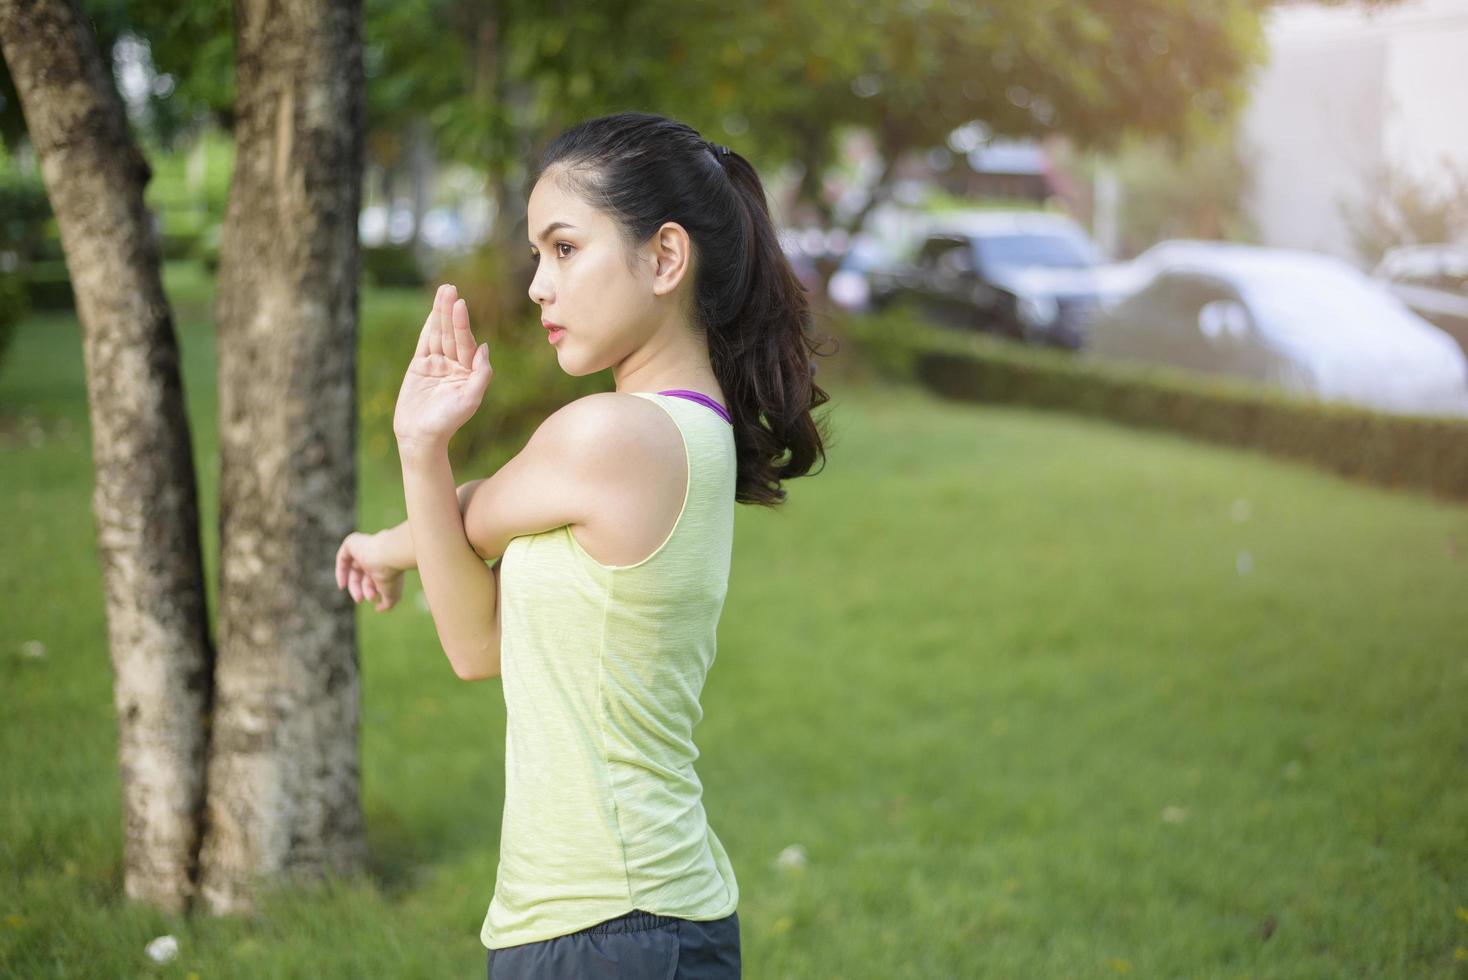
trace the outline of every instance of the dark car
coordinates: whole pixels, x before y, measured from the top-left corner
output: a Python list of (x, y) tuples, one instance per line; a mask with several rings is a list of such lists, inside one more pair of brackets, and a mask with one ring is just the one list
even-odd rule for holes
[(1415, 312), (1449, 334), (1468, 354), (1468, 246), (1442, 245), (1415, 245), (1395, 248), (1388, 251), (1372, 274)]
[(933, 323), (946, 327), (984, 331), (1032, 343), (1075, 349), (1082, 346), (1088, 325), (1107, 292), (1104, 257), (1079, 225), (1063, 215), (1040, 212), (994, 212), (968, 213), (931, 219), (913, 261), (892, 271), (873, 270), (870, 276), (871, 305), (879, 308), (898, 301), (910, 302)]

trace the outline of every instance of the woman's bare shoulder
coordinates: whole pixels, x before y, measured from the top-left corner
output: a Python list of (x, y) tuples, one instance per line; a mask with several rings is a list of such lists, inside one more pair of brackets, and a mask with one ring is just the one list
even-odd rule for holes
[(583, 423), (576, 442), (595, 459), (594, 499), (586, 501), (587, 520), (573, 530), (585, 550), (601, 562), (617, 565), (634, 563), (658, 545), (677, 518), (687, 486), (687, 462), (681, 434), (669, 413), (649, 399), (626, 393), (606, 392), (585, 396), (565, 407), (577, 406), (574, 416)]
[(649, 470), (681, 469), (684, 463), (682, 436), (670, 415), (650, 399), (623, 392), (598, 392), (578, 398), (559, 411), (571, 413), (578, 436), (575, 440), (581, 450), (592, 452), (608, 479), (638, 481), (639, 473), (645, 486)]

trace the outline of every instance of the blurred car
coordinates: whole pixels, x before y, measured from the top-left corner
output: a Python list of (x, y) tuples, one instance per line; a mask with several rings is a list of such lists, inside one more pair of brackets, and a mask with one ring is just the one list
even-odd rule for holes
[(1028, 342), (1074, 349), (1082, 345), (1090, 321), (1108, 289), (1103, 256), (1082, 228), (1067, 216), (1044, 212), (988, 211), (935, 216), (930, 219), (913, 262), (892, 270), (874, 269), (869, 275), (872, 306), (879, 308), (900, 301), (910, 301), (931, 320), (945, 327), (986, 331)]
[(1468, 417), (1468, 359), (1450, 336), (1409, 310), (1399, 299), (1340, 259), (1304, 251), (1215, 242), (1169, 241), (1153, 247), (1134, 260), (1145, 273), (1145, 285), (1095, 318), (1087, 347), (1088, 354), (1137, 360), (1247, 379), (1320, 401), (1342, 401), (1390, 412)]
[(1380, 280), (1413, 311), (1448, 333), (1468, 352), (1468, 246), (1435, 244), (1397, 247), (1387, 251), (1372, 274)]
[(827, 293), (832, 302), (843, 309), (854, 312), (865, 312), (872, 309), (871, 277), (875, 274), (895, 271), (902, 263), (900, 252), (891, 245), (869, 234), (860, 233), (853, 238), (851, 245), (827, 284)]
[(823, 267), (836, 262), (832, 256), (846, 250), (847, 234), (845, 229), (822, 229), (818, 227), (782, 227), (774, 233), (800, 284), (812, 295), (819, 295), (825, 284)]

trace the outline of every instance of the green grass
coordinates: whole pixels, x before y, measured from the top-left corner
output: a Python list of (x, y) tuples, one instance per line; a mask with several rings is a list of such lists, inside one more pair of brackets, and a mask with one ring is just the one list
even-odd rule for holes
[[(825, 472), (793, 483), (782, 513), (740, 508), (731, 585), (697, 735), (707, 811), (739, 874), (746, 977), (1466, 977), (1468, 962), (1468, 509), (1347, 482), (1301, 466), (1065, 415), (942, 402), (908, 389), (833, 385), (833, 439)], [(402, 606), (386, 615), (361, 606), (363, 795), (373, 859), (370, 880), (272, 899), (258, 921), (175, 919), (122, 901), (115, 720), (90, 506), (90, 464), (80, 339), (71, 317), (27, 321), (0, 376), (6, 528), (0, 661), (0, 974), (21, 976), (482, 977), (478, 930), (493, 887), (502, 799), (503, 706), (498, 682), (457, 682), (410, 584)], [(169, 268), (200, 474), (211, 590), (217, 533), (212, 343), (206, 283), (187, 267)], [(364, 432), (360, 513), (368, 529), (402, 519), (401, 490), (391, 452)], [(416, 332), (426, 295), (367, 293), (364, 329)], [(166, 932), (180, 938), (179, 958), (160, 968), (143, 956), (147, 941)], [(809, 856), (802, 871), (780, 870), (775, 856), (797, 842)]]

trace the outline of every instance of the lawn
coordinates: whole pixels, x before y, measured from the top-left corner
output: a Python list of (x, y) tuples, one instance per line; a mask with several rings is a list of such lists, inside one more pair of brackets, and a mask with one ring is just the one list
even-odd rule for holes
[[(697, 737), (707, 813), (736, 867), (747, 978), (1117, 977), (1468, 977), (1468, 508), (1362, 485), (1266, 457), (1060, 414), (942, 402), (910, 388), (832, 383), (832, 439), (824, 472), (792, 483), (783, 511), (739, 509), (731, 584)], [(91, 470), (80, 336), (72, 316), (33, 316), (0, 371), (0, 503), (8, 517), (0, 586), (0, 973), (8, 976), (481, 977), (485, 967), (478, 931), (493, 888), (502, 797), (503, 707), (498, 680), (466, 684), (453, 677), (411, 576), (404, 603), (385, 615), (360, 606), (363, 792), (373, 864), (366, 880), (272, 898), (256, 921), (173, 918), (123, 902), (116, 732), (90, 501)], [(207, 283), (190, 266), (169, 267), (201, 484), (210, 589), (217, 544), (214, 366)], [(363, 433), (360, 512), (368, 530), (403, 518), (396, 461)], [(411, 349), (428, 295), (366, 292), (363, 331), (402, 330)], [(179, 957), (159, 967), (143, 948), (163, 933), (179, 938)], [(776, 861), (797, 844), (805, 861)]]

